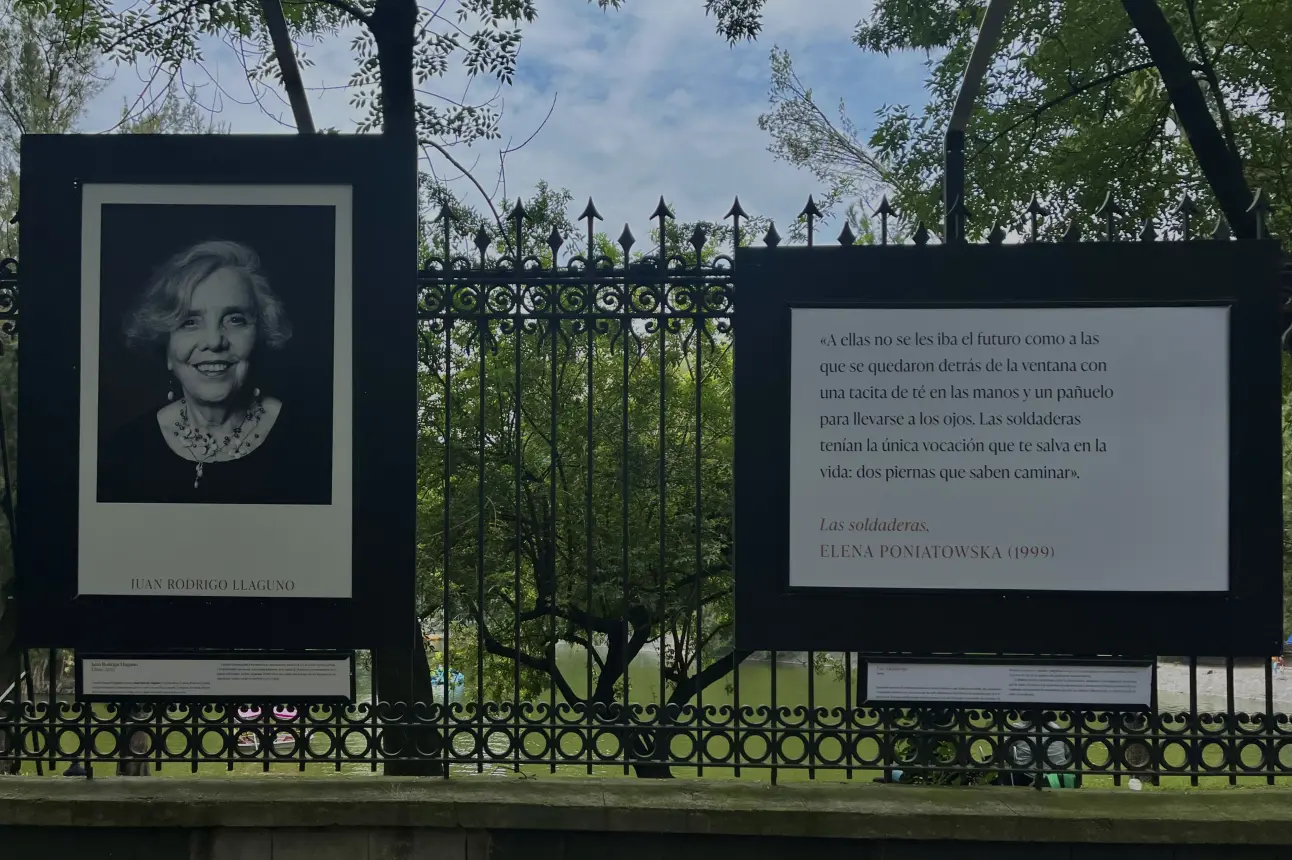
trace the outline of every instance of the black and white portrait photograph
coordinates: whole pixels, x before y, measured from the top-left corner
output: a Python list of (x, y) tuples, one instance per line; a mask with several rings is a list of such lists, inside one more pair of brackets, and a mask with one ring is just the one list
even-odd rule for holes
[(86, 185), (83, 200), (81, 346), (80, 538), (82, 593), (131, 593), (343, 597), (350, 595), (353, 407), (349, 189), (333, 187)]
[[(27, 617), (54, 619), (32, 630), (31, 648), (64, 647), (87, 653), (153, 653), (194, 649), (294, 651), (404, 647), (408, 631), (388, 619), (414, 616), (418, 506), (419, 255), (417, 161), (402, 141), (377, 134), (218, 134), (161, 135), (41, 134), (21, 137), (23, 295), (18, 450), (10, 447), (24, 491), (16, 562)], [(143, 612), (148, 624), (121, 624), (119, 618)]]
[(331, 207), (150, 205), (103, 205), (100, 275), (98, 502), (270, 504), (327, 504), (331, 502), (335, 212)]

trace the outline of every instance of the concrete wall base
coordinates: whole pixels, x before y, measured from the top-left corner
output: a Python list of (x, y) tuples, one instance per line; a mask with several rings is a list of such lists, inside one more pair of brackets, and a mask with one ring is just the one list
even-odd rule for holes
[(839, 784), (774, 786), (729, 781), (470, 778), (466, 779), (302, 778), (268, 776), (219, 779), (70, 779), (0, 776), (0, 856), (5, 860), (429, 860), (753, 860), (802, 857), (817, 860), (916, 860), (958, 857), (1018, 860), (1269, 860), (1292, 857), (1292, 792), (1281, 789), (1178, 792), (1031, 791), (1024, 789), (953, 789)]

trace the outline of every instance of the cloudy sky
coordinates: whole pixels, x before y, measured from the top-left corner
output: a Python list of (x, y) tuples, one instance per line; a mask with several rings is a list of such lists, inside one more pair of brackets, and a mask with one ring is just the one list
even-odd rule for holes
[[(797, 72), (831, 113), (841, 98), (864, 132), (870, 129), (874, 111), (885, 103), (922, 104), (923, 57), (918, 55), (876, 56), (861, 53), (849, 40), (854, 24), (866, 13), (867, 0), (772, 0), (759, 42), (729, 48), (705, 15), (702, 0), (629, 0), (620, 11), (603, 12), (582, 0), (548, 0), (540, 5), (539, 21), (525, 29), (515, 85), (501, 90), (503, 139), (455, 152), (491, 192), (496, 183), (499, 148), (528, 139), (556, 101), (550, 120), (529, 144), (506, 158), (507, 195), (528, 194), (539, 179), (573, 192), (579, 208), (591, 194), (613, 232), (623, 223), (643, 224), (662, 193), (682, 219), (720, 219), (737, 193), (747, 211), (785, 222), (797, 214), (809, 193), (819, 192), (811, 175), (775, 160), (767, 151), (768, 137), (757, 128), (757, 116), (767, 108), (770, 48), (775, 44), (792, 52)], [(291, 132), (291, 114), (284, 98), (273, 94), (256, 102), (235, 55), (228, 48), (211, 47), (204, 67), (184, 75), (235, 132)], [(304, 70), (316, 125), (349, 131), (356, 116), (345, 87), (355, 63), (345, 34), (306, 51), (314, 65)], [(95, 103), (85, 124), (88, 131), (110, 127), (141, 91), (147, 70), (120, 68), (110, 88)], [(431, 83), (441, 92), (459, 95), (464, 82), (457, 70), (448, 80)], [(495, 88), (478, 81), (470, 91), (476, 99), (487, 97)], [(457, 192), (478, 205), (478, 196), (462, 181), (455, 183)], [(444, 176), (455, 173), (442, 161), (433, 166)]]

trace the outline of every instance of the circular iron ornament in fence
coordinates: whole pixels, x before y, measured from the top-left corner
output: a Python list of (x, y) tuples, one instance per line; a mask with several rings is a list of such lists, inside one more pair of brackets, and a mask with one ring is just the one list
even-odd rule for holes
[[(583, 760), (587, 754), (587, 737), (586, 732), (572, 728), (566, 728), (559, 731), (555, 737), (555, 744), (556, 756), (564, 762), (577, 763)], [(567, 740), (571, 742), (567, 746)]]
[(770, 733), (761, 729), (742, 731), (740, 739), (740, 752), (739, 757), (742, 764), (748, 766), (755, 766), (772, 764), (773, 752), (773, 746)]
[[(495, 727), (490, 727), (485, 734), (486, 747), (496, 756), (501, 758), (512, 757), (517, 750), (514, 734)], [(494, 741), (496, 737), (499, 742), (499, 747), (495, 748)]]
[(1190, 767), (1191, 757), (1191, 752), (1187, 743), (1180, 740), (1170, 740), (1165, 742), (1159, 747), (1157, 757), (1158, 769), (1170, 773), (1187, 773)]
[(1137, 741), (1131, 741), (1122, 746), (1122, 761), (1124, 766), (1135, 771), (1143, 771), (1148, 769), (1153, 759), (1152, 752), (1147, 744)]
[[(340, 758), (351, 761), (368, 759), (374, 757), (378, 748), (378, 744), (375, 731), (367, 728), (349, 728), (340, 730), (337, 736), (337, 746), (332, 752)], [(358, 739), (358, 745), (352, 743), (352, 739)]]
[[(223, 756), (232, 741), (231, 733), (226, 730), (218, 728), (203, 728), (197, 731), (198, 745), (202, 758), (218, 757)], [(140, 731), (147, 739), (146, 747), (141, 750), (135, 750), (136, 754), (146, 755), (154, 749), (154, 736), (150, 730)]]
[[(1211, 774), (1224, 773), (1228, 768), (1231, 760), (1229, 743), (1220, 741), (1208, 740), (1201, 743), (1198, 749), (1197, 765), (1200, 771)], [(1213, 751), (1218, 755), (1210, 756)]]
[(818, 735), (815, 739), (810, 759), (812, 763), (828, 767), (838, 766), (847, 764), (847, 745), (842, 734), (834, 732), (826, 732)]
[(795, 729), (777, 735), (776, 748), (778, 762), (791, 767), (803, 766), (807, 763), (811, 751), (811, 747), (804, 732)]
[[(1238, 743), (1235, 750), (1235, 759), (1237, 768), (1242, 772), (1251, 773), (1262, 773), (1267, 769), (1269, 760), (1270, 746), (1265, 740), (1245, 740)], [(1255, 755), (1249, 757), (1249, 751)]]
[(340, 740), (334, 728), (329, 726), (310, 729), (305, 752), (307, 757), (316, 761), (323, 761), (335, 758), (345, 753), (345, 746)]
[[(857, 735), (850, 746), (849, 754), (852, 761), (858, 767), (863, 769), (880, 767), (884, 761), (884, 747), (877, 734), (866, 733)], [(871, 751), (863, 753), (863, 744)]]
[(449, 744), (454, 753), (455, 758), (471, 760), (478, 756), (483, 759), (487, 753), (487, 747), (484, 743), (482, 732), (475, 726), (457, 726), (449, 732)]
[(698, 754), (695, 759), (696, 763), (703, 765), (712, 765), (717, 766), (731, 764), (736, 760), (737, 746), (728, 732), (708, 732), (702, 736), (699, 746)]
[(622, 744), (619, 732), (610, 729), (602, 728), (596, 731), (592, 737), (593, 746), (589, 752), (601, 763), (616, 763), (621, 756)]

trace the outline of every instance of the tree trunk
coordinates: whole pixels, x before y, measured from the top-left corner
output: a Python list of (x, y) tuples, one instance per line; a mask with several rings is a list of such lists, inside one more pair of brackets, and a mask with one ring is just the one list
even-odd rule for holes
[(413, 66), (417, 12), (416, 0), (378, 0), (370, 19), (370, 28), (376, 44), (380, 81), (380, 96), (384, 135), (405, 138), (411, 149), (411, 156), (416, 158), (416, 115)]
[(282, 80), (289, 99), (298, 133), (313, 134), (315, 130), (308, 102), (280, 0), (259, 0), (282, 76)]
[(1211, 113), (1201, 89), (1193, 74), (1193, 69), (1171, 27), (1155, 0), (1123, 0), (1123, 6), (1142, 39), (1159, 71), (1183, 131), (1234, 235), (1239, 238), (1253, 238), (1257, 235), (1255, 217), (1248, 209), (1254, 197), (1243, 174), (1241, 155), (1229, 148)]
[[(374, 702), (378, 707), (391, 709), (385, 712), (390, 718), (410, 721), (425, 717), (434, 695), (429, 663), (420, 625), (414, 618), (414, 640), (407, 649), (382, 649), (373, 652)], [(445, 774), (444, 740), (441, 734), (433, 725), (386, 727), (382, 729), (382, 752), (392, 758), (383, 765), (387, 776), (441, 776)]]

